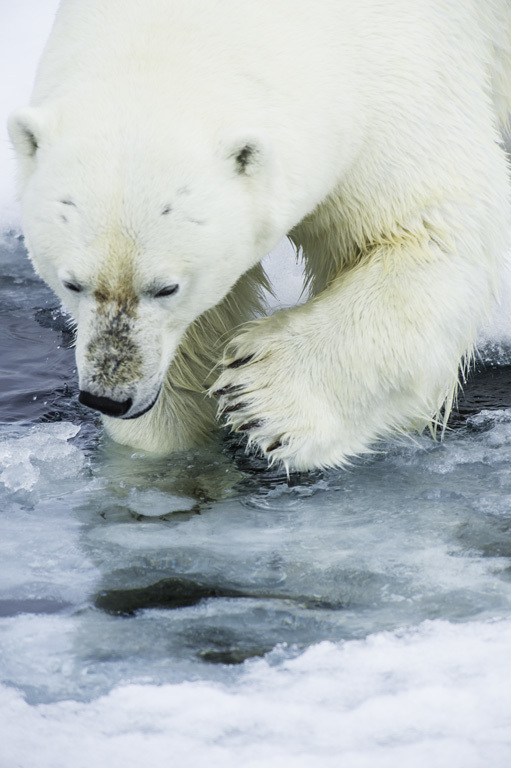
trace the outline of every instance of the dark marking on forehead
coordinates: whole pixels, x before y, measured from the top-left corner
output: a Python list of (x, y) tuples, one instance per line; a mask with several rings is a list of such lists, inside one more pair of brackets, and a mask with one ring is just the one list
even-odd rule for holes
[(111, 305), (116, 305), (117, 311), (122, 313), (127, 317), (132, 318), (136, 316), (139, 299), (134, 287), (133, 272), (131, 265), (124, 265), (120, 270), (116, 270), (113, 263), (98, 276), (95, 289), (93, 294), (98, 306), (98, 313), (102, 314), (108, 309), (111, 313)]

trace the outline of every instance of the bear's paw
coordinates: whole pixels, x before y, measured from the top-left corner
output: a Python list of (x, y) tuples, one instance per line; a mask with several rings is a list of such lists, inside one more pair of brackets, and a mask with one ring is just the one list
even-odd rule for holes
[(339, 452), (339, 426), (332, 416), (332, 406), (322, 389), (317, 387), (317, 349), (308, 349), (310, 342), (293, 328), (291, 312), (280, 312), (273, 316), (250, 323), (226, 348), (223, 360), (223, 371), (208, 393), (218, 399), (218, 415), (232, 431), (246, 435), (248, 448), (260, 451), (271, 464), (280, 463), (287, 469), (303, 470), (342, 463), (344, 458)]

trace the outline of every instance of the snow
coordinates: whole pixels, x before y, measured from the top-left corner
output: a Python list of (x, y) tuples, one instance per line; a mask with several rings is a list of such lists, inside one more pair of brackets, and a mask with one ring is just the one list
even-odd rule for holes
[(0, 175), (0, 229), (4, 230), (13, 227), (19, 226), (19, 211), (15, 201), (15, 192), (16, 186), (14, 157), (5, 126), (8, 115), (17, 108), (28, 103), (38, 61), (49, 33), (58, 4), (58, 0), (16, 0), (16, 2), (3, 2), (1, 11), (0, 38), (0, 72), (4, 73), (0, 85), (0, 167), (3, 171)]
[(248, 662), (239, 677), (230, 685), (191, 680), (177, 685), (123, 685), (91, 703), (68, 701), (29, 707), (19, 693), (5, 686), (0, 689), (0, 715), (3, 725), (3, 768), (36, 765), (40, 768), (138, 768), (142, 765), (221, 768), (337, 768), (341, 765), (350, 768), (503, 768), (511, 762), (511, 668), (509, 664), (511, 620), (489, 622), (457, 625), (442, 621), (428, 621), (412, 631), (378, 633), (364, 640), (337, 644), (322, 642), (293, 659), (279, 659), (279, 648), (267, 659)]

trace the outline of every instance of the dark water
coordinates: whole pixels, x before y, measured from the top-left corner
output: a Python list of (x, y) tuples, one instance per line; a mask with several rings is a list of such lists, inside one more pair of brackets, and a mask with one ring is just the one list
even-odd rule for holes
[(33, 423), (45, 419), (64, 419), (68, 403), (76, 389), (72, 334), (54, 296), (45, 285), (33, 272), (29, 264), (21, 238), (12, 236), (0, 252), (0, 423)]

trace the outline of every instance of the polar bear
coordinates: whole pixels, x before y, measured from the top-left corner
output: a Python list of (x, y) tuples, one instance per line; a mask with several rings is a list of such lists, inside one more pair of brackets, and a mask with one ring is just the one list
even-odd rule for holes
[[(510, 222), (509, 191), (505, 154), (498, 133), (511, 105), (511, 8), (508, 0), (386, 0), (145, 0), (63, 0), (41, 63), (30, 105), (11, 116), (8, 129), (19, 160), (23, 226), (34, 266), (72, 312), (77, 324), (76, 352), (81, 402), (102, 412), (107, 431), (117, 442), (163, 454), (203, 443), (214, 432), (217, 412), (254, 447), (290, 470), (341, 465), (385, 436), (444, 423), (479, 326), (495, 294)], [(302, 252), (311, 300), (300, 306), (261, 318), (262, 258), (286, 235)]]

